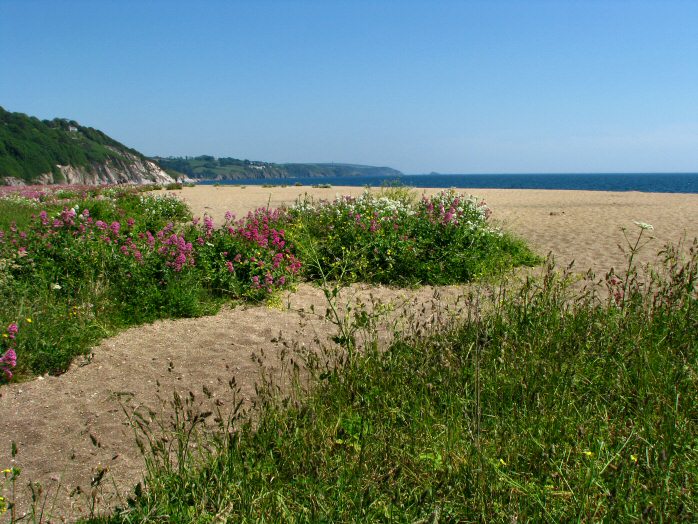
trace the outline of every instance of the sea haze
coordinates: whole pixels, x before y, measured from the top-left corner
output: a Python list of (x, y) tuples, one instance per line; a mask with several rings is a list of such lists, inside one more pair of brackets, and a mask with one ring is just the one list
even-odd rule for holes
[(331, 177), (309, 177), (278, 179), (254, 179), (219, 181), (200, 181), (201, 184), (244, 184), (248, 185), (277, 184), (291, 185), (297, 183), (305, 185), (324, 184), (351, 186), (375, 186), (398, 184), (422, 188), (428, 187), (445, 188), (452, 187), (475, 188), (530, 189), (590, 190), (605, 191), (630, 191), (672, 193), (698, 193), (698, 173), (581, 173), (577, 174), (501, 174), (487, 175), (471, 174), (465, 175), (453, 174), (404, 175), (397, 177), (361, 176)]

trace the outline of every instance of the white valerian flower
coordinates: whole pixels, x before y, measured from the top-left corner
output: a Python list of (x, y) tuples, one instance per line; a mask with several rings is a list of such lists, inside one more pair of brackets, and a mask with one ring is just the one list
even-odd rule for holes
[(637, 226), (644, 230), (652, 230), (655, 228), (650, 224), (638, 221), (633, 221)]
[(53, 290), (58, 290), (62, 289), (61, 286), (57, 283), (55, 283), (51, 286)]

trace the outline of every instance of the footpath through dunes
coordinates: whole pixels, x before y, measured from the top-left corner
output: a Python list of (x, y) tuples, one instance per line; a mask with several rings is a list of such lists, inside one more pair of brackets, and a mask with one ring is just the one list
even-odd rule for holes
[[(18, 466), (22, 471), (17, 484), (18, 514), (31, 510), (31, 492), (27, 485), (29, 481), (41, 483), (49, 512), (56, 518), (70, 520), (96, 512), (104, 512), (125, 501), (145, 472), (145, 463), (125, 412), (138, 408), (141, 413), (151, 414), (163, 421), (171, 414), (169, 404), (175, 391), (187, 399), (192, 392), (205, 409), (218, 408), (226, 415), (241, 400), (243, 410), (253, 409), (262, 374), (279, 387), (288, 384), (292, 362), (303, 365), (303, 356), (310, 351), (320, 353), (321, 348), (332, 349), (331, 338), (338, 333), (335, 325), (325, 318), (327, 303), (321, 288), (301, 283), (296, 291), (283, 296), (280, 304), (225, 308), (216, 315), (200, 318), (157, 321), (151, 324), (129, 329), (97, 345), (89, 358), (75, 363), (62, 376), (45, 376), (28, 382), (5, 385), (0, 393), (0, 434), (5, 445), (0, 452), (3, 467)], [(428, 287), (410, 290), (354, 285), (341, 292), (336, 302), (342, 314), (345, 305), (363, 304), (370, 313), (378, 303), (386, 311), (379, 319), (376, 329), (383, 347), (395, 332), (432, 328), (458, 313), (463, 288), (452, 286), (437, 289)], [(15, 441), (19, 450), (14, 460), (10, 458), (10, 441)], [(99, 486), (93, 487), (94, 479), (101, 477)]]
[[(202, 399), (205, 386), (224, 412), (239, 398), (247, 408), (253, 407), (261, 366), (277, 377), (284, 367), (280, 357), (288, 348), (300, 350), (315, 348), (337, 332), (334, 325), (323, 318), (326, 302), (321, 289), (304, 283), (293, 293), (286, 294), (277, 307), (253, 306), (223, 309), (218, 315), (200, 318), (161, 321), (128, 330), (97, 345), (91, 358), (74, 364), (69, 371), (59, 377), (43, 377), (24, 383), (5, 385), (0, 390), (0, 435), (4, 444), (0, 452), (0, 466), (23, 468), (17, 484), (20, 511), (26, 511), (32, 502), (27, 482), (39, 482), (55, 515), (69, 519), (90, 513), (93, 477), (104, 467), (107, 471), (95, 492), (97, 511), (104, 511), (122, 499), (143, 476), (144, 462), (120, 405), (141, 406), (160, 412), (161, 399), (171, 399), (173, 390)], [(503, 226), (529, 240), (539, 253), (553, 252), (561, 266), (575, 259), (578, 271), (593, 268), (599, 276), (613, 266), (620, 267), (625, 261), (617, 245), (624, 242), (620, 227), (626, 227), (632, 239), (639, 231), (632, 220), (653, 224), (655, 238), (645, 249), (641, 259), (650, 259), (665, 243), (698, 236), (698, 195), (518, 190), (472, 190), (486, 200)], [(337, 194), (359, 194), (364, 188), (337, 188), (325, 189), (197, 186), (176, 192), (189, 203), (195, 215), (209, 214), (220, 224), (227, 209), (239, 216), (256, 207), (291, 203), (306, 191), (318, 198), (333, 198)], [(358, 300), (369, 304), (372, 299), (394, 306), (394, 311), (382, 321), (381, 339), (386, 342), (394, 328), (393, 322), (402, 318), (400, 329), (431, 322), (450, 305), (452, 309), (463, 288), (401, 290), (382, 287), (352, 286), (339, 301)], [(10, 456), (10, 441), (16, 441), (19, 451), (13, 462)], [(238, 394), (234, 394), (228, 383), (234, 377)]]

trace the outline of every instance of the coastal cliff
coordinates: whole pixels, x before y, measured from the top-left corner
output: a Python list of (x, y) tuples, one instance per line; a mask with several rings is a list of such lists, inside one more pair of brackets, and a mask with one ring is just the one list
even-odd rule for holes
[(84, 184), (89, 185), (131, 183), (137, 184), (174, 182), (175, 178), (170, 175), (155, 162), (133, 149), (127, 147), (98, 130), (83, 126), (72, 120), (63, 119), (43, 120), (20, 113), (9, 112), (0, 107), (0, 185), (55, 184)]

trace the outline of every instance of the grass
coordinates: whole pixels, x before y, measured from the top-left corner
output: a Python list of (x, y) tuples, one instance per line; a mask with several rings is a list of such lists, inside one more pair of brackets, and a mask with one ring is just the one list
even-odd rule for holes
[[(694, 244), (689, 258), (683, 261), (674, 249), (664, 251), (662, 269), (640, 274), (630, 261), (628, 272), (580, 287), (550, 265), (541, 279), (530, 279), (517, 291), (504, 288), (470, 294), (468, 311), (449, 329), (426, 336), (403, 338), (382, 352), (370, 347), (327, 371), (311, 365), (316, 377), (309, 392), (284, 398), (269, 395), (255, 421), (221, 420), (218, 431), (201, 430), (207, 416), (189, 402), (176, 397), (173, 407), (178, 415), (166, 438), (153, 438), (145, 484), (125, 507), (93, 522), (472, 522), (632, 522), (639, 521), (694, 522), (698, 516), (698, 346), (695, 335), (698, 327), (698, 244)], [(146, 425), (140, 434), (155, 436)]]

